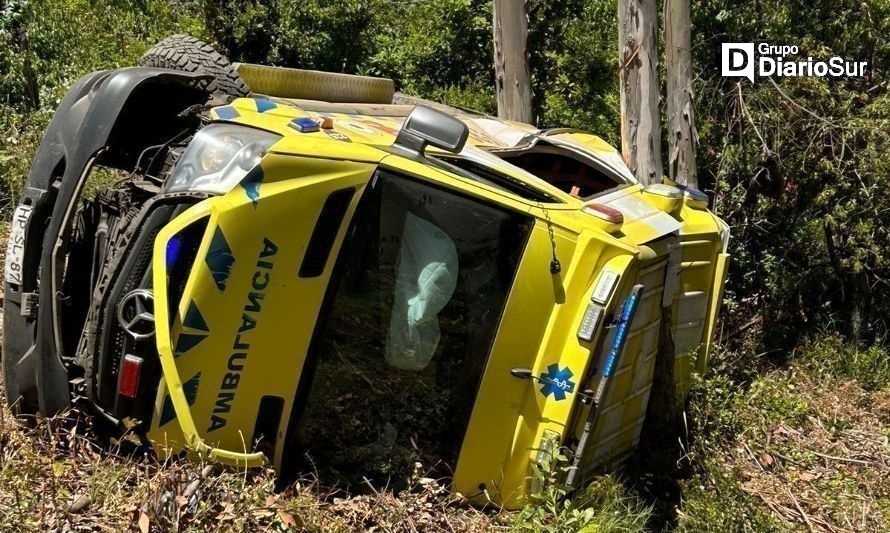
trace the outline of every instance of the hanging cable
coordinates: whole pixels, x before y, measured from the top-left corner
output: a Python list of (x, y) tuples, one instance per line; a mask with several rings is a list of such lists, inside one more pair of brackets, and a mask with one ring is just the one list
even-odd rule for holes
[(552, 258), (550, 264), (550, 273), (554, 275), (561, 273), (561, 264), (558, 259), (556, 249), (556, 243), (554, 235), (553, 227), (549, 212), (539, 200), (537, 203), (539, 207), (543, 212), (548, 232), (549, 239), (551, 244)]

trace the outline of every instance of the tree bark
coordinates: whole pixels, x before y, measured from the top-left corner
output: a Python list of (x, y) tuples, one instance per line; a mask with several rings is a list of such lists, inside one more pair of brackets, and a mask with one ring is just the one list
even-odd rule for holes
[(623, 159), (642, 184), (660, 183), (663, 175), (661, 153), (661, 132), (660, 127), (657, 38), (658, 16), (655, 0), (618, 0), (619, 37), (621, 130)]
[(498, 116), (505, 119), (528, 123), (533, 123), (531, 99), (531, 87), (527, 51), (528, 21), (525, 0), (493, 0), (493, 26), (494, 62), (498, 110)]
[(699, 187), (695, 155), (698, 143), (698, 138), (694, 123), (693, 78), (691, 55), (691, 21), (689, 0), (664, 0), (667, 110), (669, 155), (668, 160), (669, 176), (672, 181), (695, 188)]
[(33, 110), (40, 109), (39, 87), (35, 72), (34, 72), (31, 59), (32, 55), (26, 28), (21, 20), (17, 20), (11, 29), (14, 36), (13, 44), (13, 48), (16, 54), (21, 54), (23, 58), (22, 69), (24, 100), (27, 107)]

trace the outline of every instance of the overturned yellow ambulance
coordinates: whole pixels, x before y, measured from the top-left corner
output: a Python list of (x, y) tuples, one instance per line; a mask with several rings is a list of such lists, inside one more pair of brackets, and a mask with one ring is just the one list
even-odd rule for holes
[[(88, 306), (74, 327), (57, 327), (58, 337), (33, 336), (42, 362), (35, 370), (20, 369), (4, 349), (7, 384), (44, 412), (65, 400), (45, 391), (49, 364), (61, 361), (69, 398), (86, 398), (100, 415), (117, 424), (130, 418), (153, 449), (162, 456), (187, 453), (243, 467), (270, 464), (287, 476), (313, 471), (327, 481), (346, 486), (369, 480), (390, 483), (408, 475), (415, 464), (451, 480), (453, 489), (478, 502), (520, 507), (530, 494), (533, 464), (547, 460), (555, 445), (567, 447), (574, 459), (573, 484), (634, 449), (645, 419), (657, 356), (672, 358), (680, 400), (689, 389), (691, 372), (705, 370), (727, 268), (728, 227), (708, 210), (707, 195), (671, 184), (639, 185), (611, 146), (592, 134), (568, 129), (546, 130), (398, 95), (389, 81), (242, 64), (232, 68), (251, 92), (202, 107), (190, 133), (167, 145), (181, 149), (143, 153), (128, 187), (148, 189), (125, 223), (106, 219), (101, 268), (90, 277)], [(7, 300), (29, 303), (28, 279), (10, 280), (7, 256)], [(62, 322), (66, 316), (41, 303), (31, 319)], [(114, 166), (114, 141), (91, 164)], [(154, 67), (165, 85), (190, 84)], [(95, 83), (113, 86), (118, 70)], [(60, 287), (74, 274), (70, 266), (60, 275)]]

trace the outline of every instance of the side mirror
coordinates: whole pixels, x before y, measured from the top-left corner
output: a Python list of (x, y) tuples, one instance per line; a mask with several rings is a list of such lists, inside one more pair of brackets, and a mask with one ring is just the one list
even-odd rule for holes
[(458, 119), (439, 111), (427, 107), (417, 106), (406, 119), (395, 140), (396, 144), (413, 151), (422, 154), (428, 144), (447, 151), (455, 153), (459, 152), (463, 149), (469, 134), (468, 126)]

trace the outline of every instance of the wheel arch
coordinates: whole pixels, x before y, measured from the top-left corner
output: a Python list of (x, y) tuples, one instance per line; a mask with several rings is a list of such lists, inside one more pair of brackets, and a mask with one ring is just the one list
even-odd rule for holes
[(190, 127), (189, 118), (183, 112), (189, 107), (205, 103), (211, 95), (197, 86), (206, 76), (166, 69), (135, 67), (109, 71), (99, 71), (88, 74), (76, 82), (59, 105), (35, 155), (19, 203), (31, 205), (32, 211), (25, 231), (22, 284), (13, 286), (4, 279), (5, 298), (3, 356), (8, 399), (12, 404), (29, 391), (36, 392), (39, 411), (49, 416), (67, 407), (70, 402), (67, 371), (64, 364), (59, 332), (62, 277), (73, 212), (90, 169), (95, 163), (131, 171), (143, 149), (167, 140), (179, 129)]

